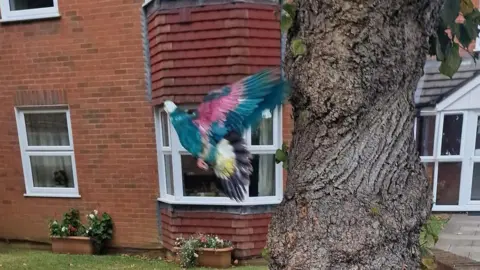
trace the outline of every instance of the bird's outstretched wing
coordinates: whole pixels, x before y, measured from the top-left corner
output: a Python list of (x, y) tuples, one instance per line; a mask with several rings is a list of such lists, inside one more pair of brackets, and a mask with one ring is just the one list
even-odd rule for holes
[(221, 189), (229, 198), (240, 201), (244, 199), (250, 176), (253, 170), (251, 163), (251, 156), (242, 137), (243, 131), (261, 119), (263, 110), (272, 110), (285, 99), (285, 83), (281, 77), (280, 70), (276, 70), (266, 70), (244, 78), (228, 86), (210, 92), (199, 106), (195, 113), (195, 122), (202, 134), (209, 139), (210, 143), (216, 145), (215, 163), (213, 169), (221, 184)]
[[(274, 108), (276, 104), (275, 96), (279, 96), (283, 99), (283, 90), (276, 86), (282, 86), (284, 83), (281, 77), (280, 70), (275, 69), (271, 70), (265, 70), (244, 78), (228, 86), (212, 91), (205, 96), (204, 100), (199, 106), (197, 110), (197, 117), (194, 121), (199, 126), (200, 130), (212, 136), (212, 130), (224, 129), (221, 135), (224, 135), (231, 131), (241, 134), (247, 128), (261, 117), (261, 113), (258, 112), (259, 108), (263, 110), (262, 105), (268, 103), (272, 103)], [(221, 139), (222, 136), (216, 140)], [(281, 103), (282, 101), (276, 103)]]

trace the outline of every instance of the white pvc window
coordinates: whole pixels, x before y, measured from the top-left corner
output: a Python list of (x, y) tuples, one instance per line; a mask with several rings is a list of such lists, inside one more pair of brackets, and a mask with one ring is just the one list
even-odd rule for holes
[(28, 110), (16, 109), (17, 126), (26, 188), (26, 196), (57, 197), (79, 197), (72, 135), (71, 131), (70, 114), (68, 109)]
[(465, 146), (467, 141), (465, 137), (467, 132), (466, 126), (467, 114), (462, 111), (436, 112), (430, 112), (426, 111), (416, 118), (416, 142), (422, 163), (425, 165), (428, 180), (433, 184), (433, 191), (434, 203), (433, 210), (444, 210), (442, 209), (454, 210), (461, 205), (465, 204), (465, 199), (463, 195), (464, 184), (465, 168), (466, 157), (465, 152)]
[(0, 0), (1, 22), (12, 21), (16, 21), (38, 19), (56, 17), (60, 16), (58, 6), (58, 0)]
[(281, 109), (275, 110), (271, 119), (263, 119), (256, 131), (248, 130), (243, 134), (249, 150), (253, 156), (252, 164), (254, 168), (250, 181), (247, 198), (243, 202), (239, 203), (226, 197), (219, 190), (215, 185), (215, 174), (210, 170), (206, 172), (197, 168), (196, 161), (181, 145), (174, 128), (171, 124), (167, 115), (162, 109), (157, 109), (155, 115), (160, 184), (160, 200), (168, 203), (179, 204), (233, 205), (277, 204), (281, 202), (283, 193), (283, 174), (281, 164), (275, 164), (275, 152), (282, 145)]

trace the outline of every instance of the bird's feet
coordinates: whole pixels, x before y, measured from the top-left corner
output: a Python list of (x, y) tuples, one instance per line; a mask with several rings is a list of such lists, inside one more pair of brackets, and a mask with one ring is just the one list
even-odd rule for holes
[(197, 166), (201, 169), (206, 171), (206, 169), (207, 171), (209, 167), (208, 165), (205, 161), (201, 159), (197, 159)]

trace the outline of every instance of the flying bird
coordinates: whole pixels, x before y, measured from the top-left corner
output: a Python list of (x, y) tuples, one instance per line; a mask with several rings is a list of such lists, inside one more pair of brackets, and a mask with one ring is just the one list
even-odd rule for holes
[(288, 83), (282, 78), (279, 69), (265, 70), (244, 78), (232, 84), (210, 92), (205, 96), (202, 103), (191, 113), (179, 108), (171, 101), (164, 101), (164, 108), (168, 115), (182, 145), (191, 155), (197, 159), (197, 166), (206, 171), (210, 166), (220, 183), (219, 188), (226, 196), (237, 201), (243, 201), (245, 197), (246, 187), (249, 183), (249, 179), (253, 169), (251, 162), (252, 157), (242, 136), (243, 132), (250, 127), (254, 130), (262, 119), (272, 117), (272, 111), (286, 99), (290, 91)]

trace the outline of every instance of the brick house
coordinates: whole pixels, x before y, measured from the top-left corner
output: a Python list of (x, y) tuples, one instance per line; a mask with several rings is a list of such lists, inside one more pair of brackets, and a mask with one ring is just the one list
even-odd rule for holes
[(0, 239), (49, 242), (47, 221), (74, 206), (84, 213), (93, 209), (111, 213), (115, 223), (113, 246), (133, 248), (171, 248), (175, 237), (199, 231), (218, 234), (237, 243), (236, 257), (259, 255), (264, 246), (271, 210), (281, 201), (283, 190), (283, 170), (272, 159), (276, 149), (290, 137), (291, 122), (289, 108), (279, 109), (269, 121), (263, 122), (258, 130), (247, 132), (246, 137), (255, 156), (255, 171), (247, 200), (240, 205), (221, 196), (212, 185), (212, 174), (199, 172), (181, 147), (160, 106), (167, 98), (186, 106), (198, 103), (206, 92), (267, 67), (280, 66), (281, 46), (279, 24), (274, 14), (275, 1), (253, 1), (246, 3), (231, 1), (151, 1), (136, 0), (125, 1), (92, 1), (43, 0), (39, 1), (11, 0), (0, 2), (0, 81), (3, 87), (0, 93), (0, 121), (4, 127), (0, 133), (0, 215)]
[[(12, 0), (0, 2), (0, 81), (3, 87), (0, 93), (0, 148), (0, 239), (48, 242), (47, 219), (57, 217), (72, 206), (84, 212), (96, 209), (109, 212), (113, 217), (116, 230), (112, 246), (149, 249), (164, 247), (171, 250), (175, 238), (197, 232), (215, 233), (236, 242), (235, 256), (242, 258), (258, 255), (264, 247), (271, 213), (282, 199), (285, 175), (280, 165), (275, 164), (273, 157), (276, 149), (291, 139), (292, 122), (289, 105), (277, 110), (272, 119), (263, 121), (259, 129), (246, 131), (245, 137), (254, 156), (254, 170), (247, 200), (242, 203), (236, 203), (219, 194), (212, 184), (213, 174), (197, 170), (192, 159), (181, 146), (162, 108), (162, 102), (168, 99), (187, 107), (198, 104), (206, 92), (268, 67), (277, 67), (281, 64), (282, 44), (278, 21), (274, 14), (277, 1), (261, 0), (242, 1), (212, 0), (197, 1), (191, 0), (122, 0), (93, 1), (44, 0), (40, 1)], [(415, 132), (422, 158), (430, 173), (437, 202), (435, 211), (478, 211), (480, 171), (478, 155), (480, 133), (479, 122), (480, 100), (480, 77), (476, 67), (467, 61), (452, 81), (441, 76), (435, 63), (429, 61), (414, 97), (419, 111)]]

